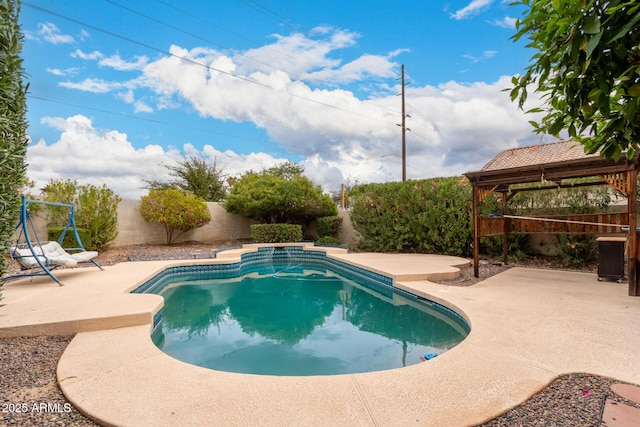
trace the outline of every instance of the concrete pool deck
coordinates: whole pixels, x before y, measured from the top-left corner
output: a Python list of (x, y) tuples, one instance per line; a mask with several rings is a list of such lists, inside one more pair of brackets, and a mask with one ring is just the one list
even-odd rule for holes
[(430, 255), (356, 254), (331, 253), (332, 257), (395, 276), (396, 286), (441, 303), (461, 313), (471, 325), (471, 333), (460, 345), (432, 360), (405, 368), (361, 374), (315, 377), (279, 377), (237, 374), (208, 370), (178, 361), (157, 350), (149, 337), (153, 315), (162, 307), (162, 297), (127, 293), (167, 266), (227, 262), (223, 259), (209, 260), (128, 262), (106, 267), (103, 272), (90, 267), (57, 272), (65, 286), (59, 287), (49, 278), (20, 279), (5, 284), (0, 309), (0, 337), (78, 333), (62, 356), (57, 373), (61, 389), (72, 404), (100, 424), (124, 426), (277, 425), (462, 426), (482, 423), (525, 401), (560, 375), (577, 372), (597, 374), (636, 384), (640, 383), (638, 320), (640, 316), (640, 298), (627, 296), (627, 285), (613, 282), (598, 282), (595, 274), (514, 268), (469, 287), (446, 286), (427, 281), (457, 274), (455, 266), (469, 265), (468, 260)]

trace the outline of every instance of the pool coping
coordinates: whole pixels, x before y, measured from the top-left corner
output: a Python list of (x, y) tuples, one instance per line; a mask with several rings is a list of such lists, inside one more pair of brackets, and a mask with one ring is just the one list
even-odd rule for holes
[[(575, 372), (587, 372), (640, 384), (640, 369), (636, 362), (640, 339), (635, 331), (640, 310), (640, 298), (627, 297), (625, 287), (613, 282), (598, 282), (595, 274), (514, 268), (470, 287), (439, 285), (413, 275), (450, 274), (452, 258), (424, 255), (331, 253), (331, 257), (393, 275), (396, 286), (454, 309), (471, 324), (471, 334), (457, 347), (430, 361), (404, 368), (370, 373), (324, 377), (277, 377), (226, 373), (195, 367), (170, 358), (153, 345), (149, 336), (154, 313), (162, 306), (161, 296), (126, 293), (166, 266), (215, 262), (222, 260), (156, 261), (123, 263), (105, 268), (104, 272), (85, 269), (63, 270), (59, 273), (66, 286), (60, 288), (40, 279), (25, 279), (4, 285), (5, 305), (0, 308), (0, 336), (79, 332), (61, 358), (57, 372), (63, 394), (85, 414), (105, 425), (397, 425), (469, 425), (482, 423), (519, 404), (560, 375)], [(117, 317), (116, 324), (106, 321)]]

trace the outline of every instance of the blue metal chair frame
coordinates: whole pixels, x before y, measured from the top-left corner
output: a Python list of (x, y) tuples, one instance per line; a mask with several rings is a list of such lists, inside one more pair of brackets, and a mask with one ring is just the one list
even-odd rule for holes
[[(31, 272), (11, 275), (3, 278), (3, 281), (24, 277), (45, 276), (50, 276), (57, 284), (62, 285), (60, 280), (51, 272), (59, 266), (50, 264), (45, 252), (41, 249), (42, 256), (36, 252), (34, 246), (41, 248), (42, 244), (38, 236), (28, 208), (29, 204), (37, 204), (64, 207), (68, 207), (70, 211), (68, 222), (57, 241), (61, 246), (68, 229), (72, 228), (78, 247), (71, 248), (64, 248), (65, 250), (86, 251), (81, 241), (75, 222), (75, 209), (74, 204), (68, 204), (27, 199), (25, 195), (21, 195), (22, 200), (19, 221), (15, 228), (16, 231), (20, 230), (17, 239), (17, 244), (20, 244), (20, 239), (24, 235), (25, 242), (37, 264), (41, 268), (42, 272)], [(103, 270), (97, 261), (91, 259), (90, 261), (101, 270)], [(29, 226), (33, 231), (33, 236), (36, 240), (32, 242), (29, 230)], [(12, 258), (21, 258), (22, 256), (12, 254)], [(22, 265), (21, 265), (22, 270), (27, 270)]]

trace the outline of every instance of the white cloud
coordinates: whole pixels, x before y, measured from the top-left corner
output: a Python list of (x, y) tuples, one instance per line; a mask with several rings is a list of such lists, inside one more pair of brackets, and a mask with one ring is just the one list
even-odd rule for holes
[(85, 53), (79, 49), (78, 49), (73, 52), (72, 52), (70, 56), (74, 58), (78, 58), (86, 60), (97, 60), (103, 58), (104, 55), (100, 52), (98, 51), (94, 51), (89, 53)]
[(98, 93), (107, 93), (114, 90), (124, 88), (129, 84), (125, 83), (111, 82), (100, 79), (88, 78), (80, 82), (72, 82), (68, 81), (59, 83), (60, 86), (65, 87), (70, 89), (74, 89), (87, 92)]
[(343, 84), (363, 80), (364, 78), (372, 76), (386, 78), (393, 77), (397, 74), (394, 68), (394, 64), (384, 57), (376, 55), (364, 55), (338, 68), (328, 69), (308, 73), (301, 76), (301, 80), (313, 83), (334, 84)]
[(471, 63), (476, 63), (493, 58), (497, 53), (497, 51), (485, 51), (479, 56), (478, 56), (467, 54), (463, 55), (464, 58), (468, 59)]
[(38, 36), (42, 37), (46, 41), (53, 44), (66, 44), (74, 42), (74, 38), (69, 35), (62, 34), (59, 29), (55, 24), (48, 22), (44, 23), (38, 23)]
[(222, 152), (210, 145), (205, 145), (202, 150), (198, 150), (190, 144), (186, 144), (183, 148), (186, 155), (202, 155), (212, 163), (215, 161), (216, 165), (223, 170), (223, 173), (228, 176), (239, 176), (250, 170), (257, 171), (273, 167), (288, 160), (285, 158), (276, 158), (268, 154), (259, 152), (257, 153), (253, 152), (248, 154), (239, 154), (229, 150)]
[[(359, 37), (358, 33), (326, 27), (316, 27), (308, 36), (301, 33), (295, 33), (287, 36), (275, 35), (276, 42), (259, 48), (249, 50), (240, 55), (236, 55), (232, 58), (238, 67), (238, 72), (249, 74), (256, 72), (269, 74), (278, 70), (283, 71), (294, 80), (303, 79), (315, 71), (323, 71), (336, 70), (330, 75), (334, 77), (339, 76), (338, 70), (342, 67), (340, 59), (330, 58), (330, 54), (338, 50), (353, 46)], [(369, 74), (376, 74), (378, 67), (369, 70)], [(384, 66), (383, 73), (388, 72)], [(344, 80), (339, 77), (337, 81)]]
[(134, 103), (134, 110), (136, 113), (141, 112), (146, 113), (150, 113), (154, 111), (154, 109), (141, 100), (139, 100)]
[[(394, 111), (399, 101), (396, 96), (362, 102), (346, 91), (312, 91), (307, 88), (307, 96), (346, 107), (361, 114), (353, 114), (285, 96), (264, 97), (265, 105), (228, 106), (238, 116), (251, 117), (291, 153), (301, 157), (307, 175), (326, 190), (336, 190), (346, 180), (356, 180), (361, 183), (399, 180), (401, 176), (401, 131), (395, 124), (400, 118)], [(540, 142), (531, 132), (527, 117), (510, 101), (507, 93), (501, 90), (510, 85), (510, 76), (491, 84), (479, 83), (467, 85), (451, 82), (439, 86), (409, 87), (406, 92), (408, 117), (407, 126), (413, 130), (407, 133), (407, 173), (409, 179), (458, 175), (467, 171), (479, 169), (501, 150)], [(60, 140), (48, 146), (43, 140), (28, 149), (29, 176), (41, 185), (49, 179), (69, 178), (98, 185), (104, 183), (125, 197), (136, 198), (143, 194), (144, 179), (160, 179), (167, 174), (161, 164), (171, 164), (181, 158), (181, 153), (152, 144), (136, 150), (125, 134), (112, 130), (101, 131), (94, 128), (90, 120), (82, 115), (66, 118), (48, 118), (43, 121), (50, 126), (61, 131)], [(262, 152), (238, 153), (206, 145), (200, 149), (185, 143), (182, 154), (200, 154), (214, 161), (230, 175), (238, 175), (250, 169), (259, 170), (273, 166), (285, 160)], [(220, 106), (204, 104), (194, 96), (198, 89), (205, 90), (196, 85), (189, 101), (202, 104), (202, 113), (217, 111)], [(252, 85), (245, 82), (234, 89), (245, 91)], [(63, 158), (65, 162), (53, 162), (49, 159)]]
[(491, 21), (492, 24), (496, 26), (505, 28), (510, 29), (515, 29), (516, 27), (516, 23), (517, 19), (507, 16), (499, 20), (495, 20)]
[(105, 185), (124, 198), (137, 199), (147, 193), (145, 180), (169, 180), (168, 169), (163, 165), (174, 165), (183, 159), (184, 154), (200, 154), (216, 162), (228, 175), (238, 175), (250, 169), (259, 170), (273, 166), (286, 160), (282, 158), (276, 158), (264, 153), (238, 154), (231, 151), (220, 152), (208, 144), (200, 152), (190, 144), (185, 144), (182, 153), (174, 149), (166, 150), (160, 146), (153, 144), (140, 148), (135, 148), (126, 134), (113, 130), (97, 130), (90, 119), (81, 114), (67, 118), (55, 117), (46, 117), (42, 121), (53, 128), (61, 131), (60, 139), (50, 145), (44, 140), (29, 146), (27, 151), (28, 177), (36, 182), (36, 189), (42, 188), (49, 180), (66, 179), (77, 180), (79, 184)]
[(468, 5), (463, 8), (458, 10), (451, 14), (451, 18), (458, 20), (465, 19), (475, 15), (479, 14), (481, 10), (491, 4), (494, 0), (472, 0)]
[[(399, 50), (385, 56), (363, 55), (343, 63), (330, 58), (334, 51), (353, 42), (358, 35), (328, 28), (317, 28), (314, 34), (324, 39), (311, 39), (300, 34), (279, 38), (271, 47), (283, 58), (296, 53), (307, 59), (288, 72), (249, 64), (246, 57), (203, 48), (187, 49), (171, 45), (171, 55), (150, 62), (136, 61), (143, 68), (138, 76), (123, 83), (95, 78), (76, 83), (60, 82), (63, 87), (99, 93), (116, 92), (116, 97), (131, 105), (135, 112), (149, 112), (186, 105), (205, 119), (249, 122), (264, 130), (275, 143), (294, 158), (301, 159), (307, 175), (327, 190), (337, 189), (347, 179), (363, 183), (399, 180), (401, 176), (401, 144), (399, 87), (380, 84), (374, 97), (362, 100), (352, 92), (327, 85), (322, 88), (308, 85), (319, 80), (364, 82), (379, 77), (388, 79), (399, 73), (391, 59)], [(524, 115), (502, 90), (511, 85), (509, 76), (495, 82), (466, 84), (451, 82), (437, 86), (408, 87), (406, 91), (407, 127), (407, 174), (410, 179), (457, 175), (481, 167), (501, 150), (539, 142), (532, 134), (528, 120), (536, 118)], [(141, 194), (142, 179), (162, 177), (166, 170), (157, 167), (180, 158), (180, 153), (153, 145), (135, 149), (145, 141), (129, 141), (126, 135), (113, 130), (99, 132), (84, 115), (65, 118), (48, 118), (45, 123), (61, 131), (60, 139), (49, 146), (43, 140), (29, 149), (30, 170), (39, 180), (60, 177), (94, 179), (129, 197)], [(237, 175), (249, 169), (260, 170), (284, 161), (262, 152), (243, 153), (228, 151), (209, 145), (199, 148), (186, 144), (183, 153), (198, 153), (213, 159), (230, 174)], [(75, 52), (80, 58), (103, 59), (102, 54)], [(267, 48), (251, 50), (253, 56), (267, 58)], [(491, 58), (497, 52), (486, 50), (477, 60)], [(45, 159), (65, 158), (60, 165)], [(531, 90), (530, 103), (538, 102)]]
[(80, 36), (79, 36), (82, 41), (86, 41), (85, 40), (90, 38), (91, 37), (90, 35), (85, 29), (81, 29), (80, 34)]
[(148, 58), (145, 56), (136, 56), (134, 61), (125, 61), (117, 54), (108, 57), (104, 58), (99, 61), (99, 65), (112, 68), (119, 71), (130, 71), (139, 70), (143, 69), (148, 62)]
[(78, 74), (79, 70), (80, 69), (76, 67), (72, 67), (62, 70), (64, 69), (51, 68), (47, 68), (47, 72), (56, 76), (74, 76)]
[(117, 97), (121, 99), (128, 104), (133, 104), (135, 101), (134, 94), (132, 90), (128, 90), (128, 91), (117, 94)]
[[(151, 63), (145, 69), (144, 81), (159, 94), (181, 98), (194, 107), (201, 116), (239, 122), (248, 121), (266, 130), (270, 137), (288, 152), (307, 159), (310, 173), (315, 169), (319, 183), (327, 178), (323, 171), (333, 168), (343, 171), (342, 176), (356, 174), (361, 182), (399, 179), (400, 129), (395, 125), (400, 121), (399, 88), (391, 88), (393, 93), (375, 99), (361, 100), (351, 92), (340, 89), (314, 89), (280, 71), (236, 77), (208, 70), (191, 62), (170, 56)], [(407, 134), (409, 176), (414, 178), (459, 174), (468, 169), (479, 168), (502, 149), (516, 146), (529, 140), (531, 130), (528, 120), (503, 90), (510, 85), (510, 78), (506, 77), (492, 84), (480, 83), (467, 86), (452, 82), (440, 86), (410, 87), (407, 91), (407, 111), (411, 116), (406, 125), (413, 130)], [(192, 52), (174, 46), (172, 52), (201, 62), (207, 60), (218, 68), (234, 70), (233, 62), (229, 57), (194, 56)], [(479, 59), (491, 58), (496, 52), (486, 51)], [(248, 83), (249, 78), (261, 84)]]
[(59, 140), (52, 144), (48, 144), (43, 139), (34, 145), (29, 146), (27, 151), (28, 177), (36, 182), (39, 189), (52, 179), (75, 179), (81, 184), (106, 185), (120, 195), (130, 198), (137, 198), (146, 193), (144, 180), (158, 179), (167, 175), (167, 169), (160, 164), (177, 161), (180, 157), (178, 152), (166, 151), (158, 145), (149, 145), (140, 149), (135, 149), (125, 134), (114, 130), (101, 131), (94, 128), (90, 119), (80, 114), (66, 119), (49, 117), (42, 119), (44, 123), (62, 131)]

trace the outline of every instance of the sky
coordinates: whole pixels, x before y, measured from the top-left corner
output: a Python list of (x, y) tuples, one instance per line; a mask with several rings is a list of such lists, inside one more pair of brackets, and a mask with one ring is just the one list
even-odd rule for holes
[[(105, 185), (126, 199), (136, 199), (146, 194), (148, 180), (167, 181), (169, 169), (190, 156), (202, 157), (234, 178), (250, 170), (259, 171), (290, 160), (304, 167), (305, 175), (328, 192), (338, 190), (341, 185), (402, 180), (402, 65), (405, 71), (406, 176), (411, 179), (453, 176), (479, 169), (503, 149), (552, 141), (533, 133), (529, 121), (537, 118), (518, 109), (504, 90), (511, 86), (511, 77), (523, 72), (534, 52), (511, 39), (522, 10), (501, 0), (410, 1), (406, 0), (329, 0), (312, 2), (285, 0), (30, 0), (21, 2), (20, 23), (24, 36), (23, 63), (29, 88), (27, 101), (30, 144), (27, 151), (28, 177), (36, 183), (36, 191), (51, 180), (72, 179), (81, 184)], [(527, 108), (539, 106), (540, 101), (531, 94)]]

